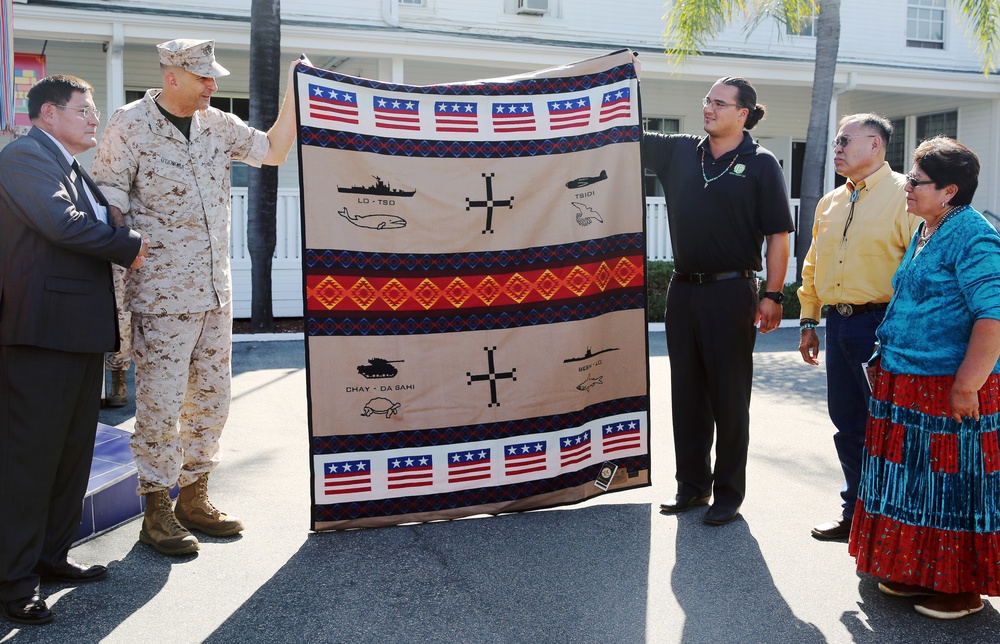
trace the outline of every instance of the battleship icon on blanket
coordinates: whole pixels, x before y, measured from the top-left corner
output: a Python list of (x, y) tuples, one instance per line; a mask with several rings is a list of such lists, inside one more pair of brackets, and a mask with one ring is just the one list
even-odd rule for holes
[(347, 187), (337, 186), (338, 191), (342, 193), (360, 194), (389, 197), (411, 197), (415, 195), (416, 190), (404, 190), (396, 188), (392, 188), (390, 184), (384, 181), (379, 176), (371, 175), (375, 180), (375, 184), (368, 186), (353, 186)]
[(379, 214), (361, 215), (351, 214), (346, 207), (338, 211), (339, 215), (355, 226), (363, 228), (378, 230), (402, 228), (406, 226), (406, 220), (399, 216), (390, 214)]

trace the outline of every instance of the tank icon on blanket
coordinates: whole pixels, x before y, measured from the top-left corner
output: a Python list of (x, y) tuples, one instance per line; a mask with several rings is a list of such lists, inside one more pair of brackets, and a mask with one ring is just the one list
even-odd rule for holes
[(367, 379), (394, 378), (398, 373), (398, 369), (392, 364), (405, 362), (402, 360), (389, 360), (382, 358), (372, 358), (367, 360), (369, 364), (356, 366), (358, 373)]

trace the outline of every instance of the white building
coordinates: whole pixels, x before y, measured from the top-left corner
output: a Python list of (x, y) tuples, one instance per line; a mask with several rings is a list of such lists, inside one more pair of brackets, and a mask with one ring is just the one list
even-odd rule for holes
[[(701, 134), (701, 99), (714, 79), (728, 75), (745, 76), (753, 82), (770, 115), (752, 132), (782, 160), (793, 204), (797, 203), (799, 176), (810, 106), (815, 41), (807, 24), (802, 35), (789, 35), (786, 28), (768, 19), (748, 33), (741, 24), (729, 27), (698, 56), (676, 69), (664, 56), (663, 15), (670, 9), (659, 0), (285, 0), (282, 4), (282, 46), (286, 62), (304, 52), (315, 65), (348, 74), (411, 84), (432, 84), (501, 76), (570, 62), (627, 47), (640, 53), (643, 109), (649, 128)], [(909, 156), (920, 139), (940, 132), (955, 136), (979, 154), (983, 168), (974, 206), (1000, 215), (1000, 74), (983, 75), (981, 61), (966, 35), (966, 25), (943, 0), (842, 0), (842, 28), (831, 132), (839, 115), (872, 110), (893, 120), (897, 134), (890, 148), (890, 161), (896, 169), (909, 169)], [(217, 104), (247, 117), (250, 0), (14, 0), (14, 51), (46, 56), (46, 72), (76, 74), (95, 84), (98, 108), (107, 113), (160, 83), (155, 44), (178, 37), (216, 39), (218, 60), (234, 73), (220, 81)], [(300, 253), (297, 167), (293, 158), (280, 170), (279, 245), (273, 267), (275, 316), (301, 315)], [(237, 317), (249, 316), (249, 261), (242, 240), (245, 190), (234, 188), (234, 278)], [(650, 177), (650, 258), (669, 257), (656, 182)], [(234, 185), (240, 185), (243, 168), (234, 169)], [(826, 182), (832, 189), (835, 176), (830, 170)]]

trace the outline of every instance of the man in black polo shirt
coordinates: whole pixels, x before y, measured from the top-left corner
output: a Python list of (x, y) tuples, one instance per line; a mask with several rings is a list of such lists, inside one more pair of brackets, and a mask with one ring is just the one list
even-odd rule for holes
[[(709, 525), (722, 525), (735, 520), (745, 495), (750, 403), (756, 324), (764, 334), (778, 327), (781, 317), (782, 289), (789, 256), (787, 235), (794, 228), (782, 171), (774, 156), (745, 133), (764, 117), (765, 108), (757, 103), (756, 91), (746, 79), (729, 77), (717, 80), (703, 101), (703, 122), (707, 137), (645, 133), (642, 145), (644, 165), (656, 173), (665, 190), (675, 270), (667, 295), (666, 332), (671, 370), (672, 410), (678, 489), (675, 499), (661, 505), (662, 512), (677, 513), (714, 501), (703, 519)], [(755, 272), (762, 270), (761, 247), (766, 238), (767, 285), (765, 298), (759, 299)], [(714, 472), (710, 461), (713, 436), (717, 445)]]

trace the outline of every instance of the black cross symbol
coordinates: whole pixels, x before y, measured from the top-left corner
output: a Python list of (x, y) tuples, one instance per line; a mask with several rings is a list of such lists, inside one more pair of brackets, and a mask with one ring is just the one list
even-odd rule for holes
[(469, 380), (466, 384), (470, 385), (474, 382), (479, 381), (490, 381), (491, 401), (488, 407), (498, 406), (496, 381), (499, 379), (510, 379), (516, 382), (516, 368), (512, 368), (509, 372), (496, 373), (494, 357), (495, 346), (493, 347), (484, 347), (484, 350), (488, 352), (488, 358), (489, 372), (485, 374), (472, 375), (470, 371), (466, 373)]
[(466, 210), (469, 211), (473, 207), (485, 207), (487, 210), (486, 227), (482, 232), (484, 234), (488, 233), (493, 234), (492, 223), (494, 207), (499, 207), (506, 206), (512, 210), (513, 195), (509, 200), (497, 201), (493, 200), (493, 187), (492, 183), (493, 173), (483, 173), (486, 183), (486, 199), (483, 201), (471, 201), (468, 197), (466, 198), (467, 204)]

